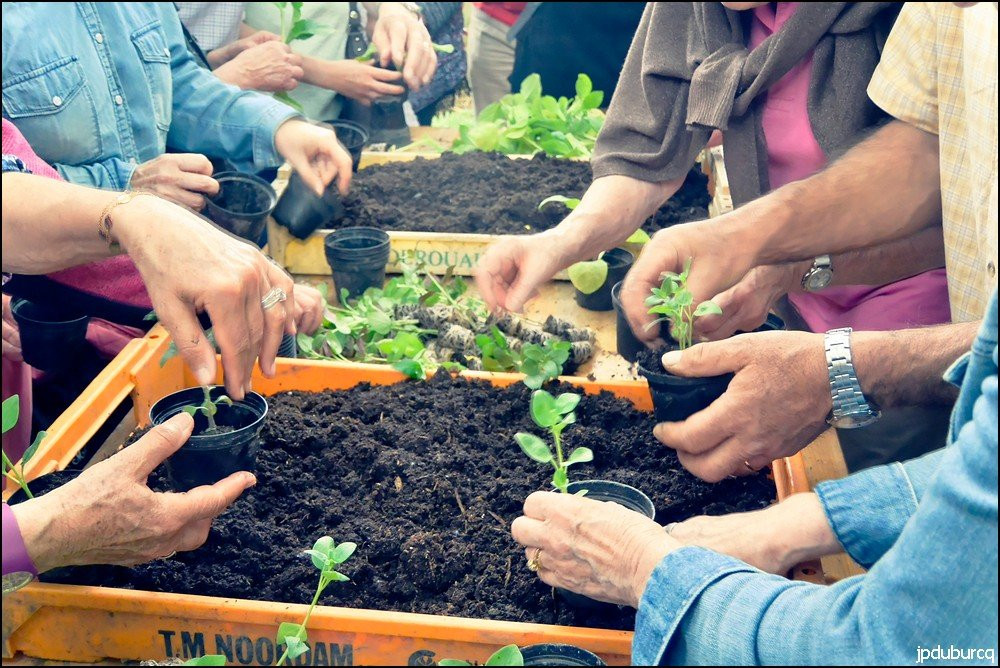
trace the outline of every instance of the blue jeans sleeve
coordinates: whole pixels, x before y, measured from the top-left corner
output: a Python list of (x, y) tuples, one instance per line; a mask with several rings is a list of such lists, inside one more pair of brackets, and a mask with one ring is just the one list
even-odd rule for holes
[(290, 107), (268, 96), (223, 83), (214, 74), (198, 65), (187, 49), (177, 13), (169, 4), (161, 16), (165, 35), (171, 54), (171, 68), (174, 91), (171, 123), (166, 144), (178, 150), (203, 153), (227, 158), (242, 166), (251, 165), (258, 170), (280, 165), (282, 161), (274, 146), (274, 133), (284, 121), (301, 115)]
[(119, 158), (115, 157), (99, 162), (82, 165), (67, 165), (57, 163), (53, 165), (64, 179), (72, 183), (108, 190), (122, 191), (128, 188), (135, 166), (127, 163)]
[[(997, 440), (997, 351), (993, 348), (994, 372), (984, 380), (970, 421), (963, 426), (954, 444), (940, 452), (937, 472), (929, 477), (918, 507), (909, 516), (895, 542), (867, 574), (826, 586), (794, 582), (757, 572), (726, 557), (708, 558), (687, 548), (665, 557), (647, 586), (638, 614), (633, 658), (637, 663), (722, 664), (912, 664), (933, 648), (974, 653), (959, 656), (966, 663), (995, 663), (997, 640)], [(897, 468), (892, 484), (902, 484), (902, 475)], [(884, 506), (872, 515), (888, 512)]]

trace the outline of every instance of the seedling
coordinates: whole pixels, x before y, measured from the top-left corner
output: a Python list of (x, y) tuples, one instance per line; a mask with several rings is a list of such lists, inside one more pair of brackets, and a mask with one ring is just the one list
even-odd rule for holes
[[(279, 33), (285, 44), (290, 44), (295, 41), (309, 39), (318, 33), (329, 31), (329, 27), (314, 21), (300, 17), (304, 2), (271, 2), (279, 10), (280, 18), (280, 28)], [(273, 97), (302, 113), (304, 108), (293, 98), (286, 92), (277, 92)], [(290, 6), (291, 12), (290, 19), (287, 12)]]
[(652, 289), (651, 294), (644, 302), (649, 308), (648, 313), (662, 316), (647, 325), (646, 330), (667, 320), (672, 323), (671, 333), (682, 351), (692, 345), (694, 319), (699, 317), (722, 313), (722, 309), (712, 301), (706, 300), (694, 306), (692, 293), (686, 288), (692, 262), (689, 257), (682, 273), (664, 272), (661, 285)]
[[(521, 652), (517, 645), (512, 644), (501, 648), (491, 655), (483, 665), (488, 666), (523, 666), (524, 664)], [(466, 661), (453, 659), (443, 659), (438, 662), (438, 666), (471, 666), (472, 664)]]
[(426, 347), (417, 335), (409, 332), (400, 332), (395, 338), (379, 341), (376, 347), (385, 357), (387, 362), (391, 364), (395, 369), (414, 379), (421, 379), (426, 376), (425, 363)]
[(524, 384), (536, 391), (549, 381), (558, 377), (562, 372), (564, 365), (568, 361), (573, 345), (567, 341), (550, 340), (541, 345), (535, 344), (525, 344), (520, 353), (521, 358), (517, 367), (520, 372), (525, 374)]
[(226, 404), (231, 407), (234, 402), (227, 395), (223, 395), (214, 400), (210, 398), (211, 388), (208, 386), (203, 386), (204, 400), (200, 405), (191, 405), (182, 407), (182, 411), (194, 417), (198, 412), (202, 412), (206, 416), (208, 423), (208, 428), (204, 431), (209, 432), (215, 432), (218, 428), (215, 419), (220, 404)]
[[(356, 61), (361, 62), (371, 62), (378, 53), (376, 45), (370, 43), (365, 52), (355, 58)], [(454, 45), (448, 44), (443, 45), (432, 42), (431, 46), (436, 53), (443, 54), (450, 54), (454, 52)]]
[(536, 425), (549, 431), (555, 448), (550, 447), (543, 439), (533, 434), (522, 432), (515, 433), (515, 439), (522, 450), (527, 456), (537, 462), (552, 465), (554, 469), (552, 485), (563, 493), (568, 493), (569, 480), (567, 470), (571, 465), (593, 461), (593, 453), (589, 448), (579, 447), (572, 451), (568, 458), (564, 458), (561, 435), (565, 428), (576, 421), (575, 409), (580, 402), (581, 396), (573, 393), (565, 393), (555, 396), (544, 390), (538, 389), (533, 392), (531, 400), (531, 416)]
[(313, 564), (320, 572), (317, 588), (303, 621), (299, 624), (284, 622), (280, 624), (276, 637), (276, 644), (285, 646), (284, 652), (275, 664), (279, 666), (291, 661), (308, 651), (307, 625), (320, 596), (328, 585), (333, 582), (347, 582), (350, 578), (335, 570), (352, 556), (358, 546), (353, 542), (345, 542), (337, 545), (331, 536), (323, 536), (316, 541), (311, 549), (303, 552), (310, 556)]
[[(40, 431), (32, 442), (22, 455), (19, 468), (14, 464), (5, 452), (2, 452), (2, 473), (4, 477), (8, 477), (20, 487), (29, 499), (34, 497), (28, 486), (24, 473), (24, 467), (35, 454), (46, 435), (46, 431)], [(19, 395), (14, 395), (2, 401), (2, 433), (5, 434), (16, 426), (19, 418)]]

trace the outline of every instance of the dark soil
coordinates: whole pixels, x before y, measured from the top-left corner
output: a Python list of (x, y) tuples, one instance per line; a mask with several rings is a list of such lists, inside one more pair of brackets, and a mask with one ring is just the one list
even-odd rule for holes
[[(474, 152), (460, 155), (446, 153), (436, 159), (418, 158), (411, 162), (389, 163), (365, 168), (355, 177), (350, 194), (344, 201), (346, 214), (336, 227), (369, 226), (390, 230), (467, 233), (524, 234), (553, 228), (569, 213), (564, 204), (552, 203), (539, 212), (538, 204), (549, 196), (581, 197), (593, 179), (588, 162), (536, 156), (531, 159), (512, 159), (500, 154)], [(677, 223), (706, 218), (708, 201), (707, 178), (697, 169), (692, 169), (684, 185), (643, 227), (650, 233)]]
[(662, 363), (662, 359), (664, 355), (674, 349), (667, 344), (656, 349), (652, 349), (645, 347), (639, 352), (636, 358), (636, 362), (638, 366), (657, 373), (666, 373)]
[[(632, 629), (635, 614), (630, 610), (579, 611), (569, 608), (526, 568), (524, 554), (510, 536), (509, 527), (529, 492), (546, 488), (552, 472), (522, 456), (512, 437), (516, 431), (537, 431), (528, 414), (530, 391), (522, 384), (499, 390), (484, 382), (455, 379), (441, 372), (433, 380), (375, 387), (364, 384), (347, 391), (317, 393), (290, 392), (272, 397), (258, 462), (258, 483), (216, 521), (204, 548), (135, 568), (111, 567), (76, 568), (57, 579), (76, 583), (282, 602), (309, 602), (318, 573), (302, 553), (322, 534), (360, 545), (354, 557), (341, 568), (353, 581), (329, 586), (321, 601), (326, 605), (620, 629)], [(567, 447), (590, 446), (597, 462), (573, 468), (573, 479), (602, 478), (627, 483), (646, 491), (658, 508), (658, 521), (665, 523), (702, 513), (717, 514), (765, 507), (775, 496), (774, 486), (765, 474), (705, 484), (681, 469), (673, 451), (659, 445), (652, 436), (653, 418), (608, 393), (584, 397), (577, 412), (579, 422), (565, 431)], [(152, 474), (153, 487), (164, 487), (162, 471)]]

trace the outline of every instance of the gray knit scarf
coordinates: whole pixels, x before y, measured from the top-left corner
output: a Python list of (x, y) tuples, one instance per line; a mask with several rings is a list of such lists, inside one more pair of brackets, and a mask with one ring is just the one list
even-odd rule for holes
[(685, 175), (714, 128), (725, 131), (725, 158), (732, 197), (737, 206), (766, 193), (769, 189), (766, 146), (761, 124), (763, 93), (812, 52), (813, 65), (808, 95), (808, 112), (815, 138), (828, 157), (836, 156), (854, 144), (885, 115), (867, 98), (866, 89), (901, 3), (863, 3), (833, 2), (801, 3), (783, 27), (752, 51), (747, 50), (751, 12), (730, 11), (717, 2), (650, 2), (634, 38), (592, 158), (594, 177), (621, 174), (647, 181), (669, 181)]

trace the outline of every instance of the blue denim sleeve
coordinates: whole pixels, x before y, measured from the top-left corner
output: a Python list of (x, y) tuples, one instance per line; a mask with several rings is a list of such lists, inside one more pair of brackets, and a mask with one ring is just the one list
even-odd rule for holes
[(170, 50), (173, 85), (172, 119), (167, 140), (168, 145), (178, 150), (196, 152), (228, 158), (242, 167), (252, 166), (258, 170), (280, 165), (282, 161), (274, 146), (274, 134), (282, 122), (301, 115), (290, 107), (265, 95), (225, 84), (209, 71), (199, 66), (186, 47), (177, 13), (168, 2), (161, 8), (164, 33)]
[(53, 166), (65, 180), (75, 184), (86, 185), (107, 190), (126, 190), (136, 166), (129, 164), (117, 157), (113, 157), (103, 161), (80, 165), (68, 165), (56, 163)]
[[(969, 421), (961, 428), (953, 445), (938, 453), (937, 471), (928, 478), (919, 504), (895, 541), (868, 573), (827, 586), (799, 583), (757, 572), (738, 561), (694, 548), (681, 549), (666, 557), (656, 569), (641, 602), (633, 648), (633, 662), (648, 665), (666, 661), (679, 664), (912, 664), (935, 647), (966, 653), (958, 656), (966, 663), (995, 663), (997, 640), (997, 446), (997, 351), (994, 343), (992, 373), (983, 380)], [(902, 472), (892, 476), (900, 484)]]

